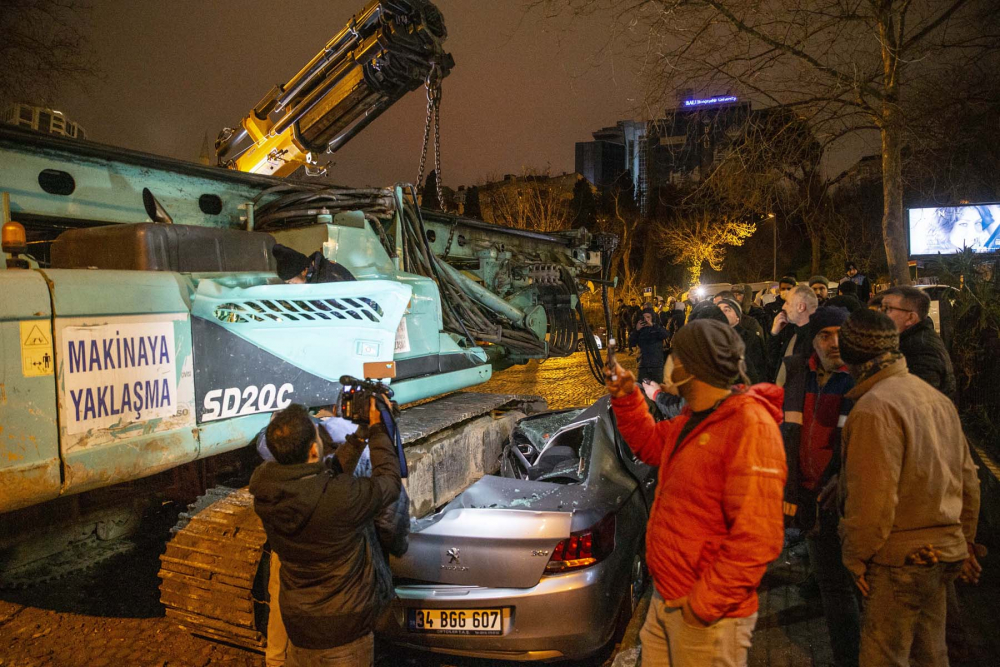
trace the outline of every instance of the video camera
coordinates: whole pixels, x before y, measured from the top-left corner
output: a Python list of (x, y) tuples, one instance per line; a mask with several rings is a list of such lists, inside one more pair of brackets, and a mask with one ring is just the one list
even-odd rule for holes
[(401, 476), (405, 478), (408, 474), (406, 458), (403, 449), (402, 438), (395, 420), (399, 413), (398, 405), (392, 399), (394, 391), (380, 380), (395, 377), (395, 362), (364, 363), (363, 371), (366, 378), (360, 379), (347, 375), (339, 377), (342, 388), (339, 404), (339, 416), (345, 419), (364, 427), (370, 426), (370, 403), (374, 396), (382, 422), (395, 445), (400, 464)]
[(375, 397), (377, 405), (380, 409), (384, 408), (396, 413), (393, 402), (386, 402), (383, 397), (391, 399), (394, 394), (391, 388), (378, 380), (359, 379), (348, 375), (339, 377), (342, 388), (339, 406), (339, 413), (342, 418), (360, 425), (369, 426), (369, 414), (370, 398)]

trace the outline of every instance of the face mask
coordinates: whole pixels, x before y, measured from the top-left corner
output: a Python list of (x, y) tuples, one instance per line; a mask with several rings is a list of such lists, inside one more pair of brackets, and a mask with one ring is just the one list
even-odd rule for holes
[(664, 370), (664, 377), (663, 390), (672, 395), (678, 396), (679, 392), (678, 388), (691, 380), (693, 376), (689, 376), (683, 380), (677, 383), (672, 382), (672, 376), (674, 369), (673, 355), (669, 355)]

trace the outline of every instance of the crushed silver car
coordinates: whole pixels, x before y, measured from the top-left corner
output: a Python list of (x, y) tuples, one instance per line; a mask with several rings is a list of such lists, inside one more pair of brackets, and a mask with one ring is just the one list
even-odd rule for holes
[(412, 523), (409, 549), (405, 556), (392, 561), (398, 599), (381, 628), (382, 636), (398, 644), (449, 654), (511, 660), (580, 659), (602, 650), (627, 623), (645, 587), (644, 534), (656, 482), (656, 470), (635, 459), (616, 429), (607, 396), (589, 408), (546, 413), (521, 420), (503, 451), (499, 474), (485, 476), (436, 513)]

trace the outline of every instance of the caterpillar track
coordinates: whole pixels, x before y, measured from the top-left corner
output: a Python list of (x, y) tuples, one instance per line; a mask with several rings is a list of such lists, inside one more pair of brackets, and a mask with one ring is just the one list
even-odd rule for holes
[(267, 537), (253, 507), (253, 499), (246, 487), (238, 489), (221, 486), (210, 489), (181, 515), (161, 560), (161, 601), (166, 608), (166, 615), (193, 634), (259, 651), (265, 647), (268, 612), (267, 585), (270, 556), (262, 550)]

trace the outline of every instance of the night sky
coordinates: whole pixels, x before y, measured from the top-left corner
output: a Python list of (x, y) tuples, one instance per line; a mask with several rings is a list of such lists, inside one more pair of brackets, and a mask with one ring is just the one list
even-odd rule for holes
[[(67, 90), (55, 107), (84, 126), (90, 140), (195, 161), (206, 133), (212, 143), (221, 127), (235, 125), (274, 84), (287, 82), (365, 4), (365, 0), (298, 0), (291, 2), (265, 2), (261, 0), (142, 2), (131, 0), (95, 0), (88, 31), (103, 76), (83, 90)], [(444, 83), (441, 129), (444, 182), (454, 188), (531, 167), (558, 173), (574, 170), (574, 142), (591, 139), (590, 132), (621, 118), (638, 117), (638, 81), (625, 58), (608, 54), (611, 19), (601, 13), (583, 18), (546, 18), (538, 11), (527, 13), (520, 0), (436, 0), (450, 32), (445, 44), (457, 65)], [(415, 179), (427, 101), (421, 88), (397, 103), (337, 154), (330, 174), (335, 182), (352, 185), (381, 185)]]

